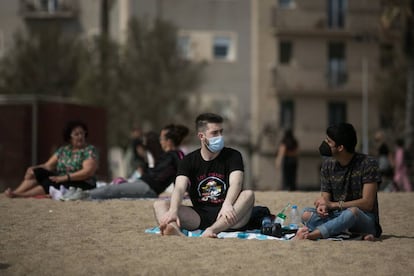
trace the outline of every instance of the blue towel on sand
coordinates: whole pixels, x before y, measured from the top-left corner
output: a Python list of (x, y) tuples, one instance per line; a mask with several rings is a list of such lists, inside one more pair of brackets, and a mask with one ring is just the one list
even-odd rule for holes
[[(294, 237), (295, 234), (287, 234), (281, 238), (279, 238), (271, 236), (261, 234), (259, 229), (255, 229), (257, 230), (240, 231), (230, 232), (221, 232), (217, 235), (219, 239), (220, 238), (231, 238), (246, 239), (269, 240), (289, 240)], [(199, 237), (203, 234), (203, 230), (193, 230), (195, 231), (182, 230), (183, 234), (187, 236), (188, 237)], [(156, 234), (160, 234), (160, 230), (159, 227), (152, 227), (154, 228), (149, 228), (145, 230), (145, 233)]]

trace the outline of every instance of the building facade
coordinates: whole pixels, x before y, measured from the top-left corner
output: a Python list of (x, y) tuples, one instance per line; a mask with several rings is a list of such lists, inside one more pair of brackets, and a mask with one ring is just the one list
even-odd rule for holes
[[(226, 144), (240, 149), (245, 156), (247, 176), (246, 186), (255, 189), (281, 189), (280, 172), (275, 169), (275, 157), (278, 144), (284, 131), (289, 128), (293, 129), (300, 146), (298, 189), (318, 189), (320, 157), (317, 150), (328, 126), (334, 122), (347, 121), (354, 125), (359, 135), (359, 150), (368, 151), (371, 134), (378, 128), (378, 114), (374, 87), (379, 58), (377, 35), (379, 31), (380, 1), (313, 0), (119, 0), (108, 2), (108, 33), (115, 39), (121, 42), (125, 40), (128, 21), (134, 16), (144, 20), (160, 18), (170, 21), (176, 25), (179, 31), (177, 42), (184, 56), (190, 60), (203, 61), (207, 64), (203, 84), (189, 99), (195, 112), (211, 111), (222, 114), (226, 121)], [(104, 1), (94, 0), (83, 1), (71, 0), (21, 0), (0, 2), (0, 52), (11, 45), (13, 31), (21, 27), (60, 21), (70, 30), (86, 36), (101, 33), (103, 20), (102, 9)]]
[(380, 7), (379, 1), (313, 0), (280, 0), (278, 1), (256, 1), (255, 12), (258, 18), (254, 36), (257, 36), (254, 56), (255, 83), (252, 93), (256, 100), (252, 102), (253, 125), (252, 138), (260, 146), (251, 156), (257, 187), (269, 188), (280, 187), (280, 172), (274, 171), (274, 159), (275, 147), (285, 129), (292, 128), (299, 142), (300, 150), (298, 181), (300, 190), (318, 188), (320, 159), (318, 149), (321, 142), (325, 137), (325, 130), (331, 124), (343, 121), (351, 122), (357, 130), (359, 142), (358, 149), (365, 152), (369, 152), (369, 141), (372, 134), (378, 127), (378, 113), (374, 85), (379, 59), (378, 42)]

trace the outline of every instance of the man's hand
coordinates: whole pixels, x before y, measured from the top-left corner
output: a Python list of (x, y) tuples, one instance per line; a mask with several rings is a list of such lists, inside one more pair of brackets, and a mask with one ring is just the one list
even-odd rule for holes
[(160, 225), (159, 227), (162, 235), (164, 235), (164, 232), (167, 227), (171, 222), (175, 222), (179, 228), (180, 226), (181, 228), (179, 218), (177, 214), (177, 212), (174, 212), (170, 210), (168, 212), (164, 214), (164, 215), (161, 219)]
[(49, 178), (52, 182), (57, 183), (61, 183), (67, 181), (68, 179), (67, 175), (63, 175), (65, 176), (50, 176)]
[(319, 197), (314, 203), (314, 205), (319, 216), (324, 217), (328, 216), (329, 204), (331, 203), (327, 201), (324, 197)]
[(228, 225), (233, 225), (237, 223), (237, 216), (235, 211), (233, 205), (224, 203), (218, 215), (217, 220), (223, 217)]

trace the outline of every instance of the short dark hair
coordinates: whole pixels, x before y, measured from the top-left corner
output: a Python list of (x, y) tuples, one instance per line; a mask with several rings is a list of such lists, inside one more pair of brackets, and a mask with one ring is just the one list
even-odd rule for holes
[(206, 129), (206, 125), (209, 123), (223, 123), (223, 118), (219, 115), (212, 113), (205, 113), (198, 115), (195, 122), (196, 130), (197, 131), (201, 131)]
[(357, 137), (356, 132), (352, 124), (346, 123), (342, 123), (334, 125), (328, 127), (326, 132), (327, 136), (335, 142), (336, 146), (338, 146), (343, 145), (346, 150), (350, 153), (354, 153), (355, 151), (355, 147), (357, 143)]
[(401, 147), (405, 147), (404, 146), (405, 143), (403, 138), (397, 138), (395, 142), (397, 146)]
[(63, 138), (65, 142), (69, 142), (71, 138), (71, 134), (74, 128), (81, 127), (85, 132), (85, 139), (88, 135), (88, 129), (87, 125), (83, 122), (79, 120), (74, 120), (67, 122), (66, 125), (63, 130)]

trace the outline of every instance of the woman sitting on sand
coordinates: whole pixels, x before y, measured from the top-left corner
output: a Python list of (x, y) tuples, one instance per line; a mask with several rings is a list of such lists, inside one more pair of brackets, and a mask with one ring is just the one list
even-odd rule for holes
[(159, 138), (161, 146), (164, 152), (155, 164), (155, 168), (148, 168), (141, 177), (133, 182), (128, 182), (117, 185), (111, 185), (105, 186), (88, 191), (85, 191), (83, 195), (80, 199), (102, 199), (125, 198), (139, 198), (148, 197), (155, 198), (167, 188), (174, 181), (176, 174), (179, 160), (184, 157), (184, 153), (180, 150), (178, 148), (182, 141), (189, 131), (187, 127), (180, 125), (175, 125), (171, 124), (164, 127), (161, 131)]
[(42, 195), (47, 195), (51, 186), (58, 189), (62, 184), (65, 188), (74, 187), (78, 187), (84, 190), (88, 189), (92, 189), (96, 187), (96, 181), (95, 174), (98, 167), (98, 157), (96, 148), (92, 145), (86, 143), (86, 139), (88, 134), (88, 128), (82, 121), (69, 121), (64, 129), (63, 134), (64, 141), (68, 144), (57, 149), (47, 162), (36, 166), (32, 166), (27, 169), (22, 183), (14, 190), (10, 188), (6, 189), (5, 194), (9, 198), (20, 197), (30, 197)]
[[(145, 133), (143, 137), (140, 141), (135, 142), (134, 149), (136, 158), (133, 163), (135, 168), (129, 177), (128, 182), (133, 182), (140, 178), (145, 173), (150, 169), (154, 168), (156, 163), (164, 152), (161, 146), (159, 139), (159, 133), (152, 131), (148, 131), (150, 132)], [(128, 181), (127, 180), (122, 178), (124, 182)]]

